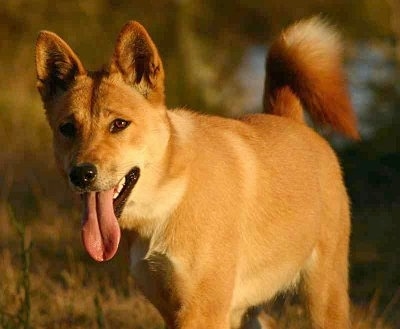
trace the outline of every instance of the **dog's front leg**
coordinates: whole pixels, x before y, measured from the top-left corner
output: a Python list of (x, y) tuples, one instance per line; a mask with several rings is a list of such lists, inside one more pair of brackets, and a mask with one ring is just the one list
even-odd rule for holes
[(197, 282), (196, 286), (185, 293), (185, 297), (182, 301), (180, 309), (178, 313), (177, 326), (178, 329), (231, 329), (230, 320), (231, 302), (234, 283), (234, 277), (232, 272), (227, 276), (215, 272), (209, 274)]
[(216, 301), (211, 302), (203, 300), (201, 304), (193, 303), (183, 306), (178, 317), (178, 324), (177, 329), (230, 329), (230, 314), (229, 309), (225, 307), (220, 307), (223, 305), (217, 305)]

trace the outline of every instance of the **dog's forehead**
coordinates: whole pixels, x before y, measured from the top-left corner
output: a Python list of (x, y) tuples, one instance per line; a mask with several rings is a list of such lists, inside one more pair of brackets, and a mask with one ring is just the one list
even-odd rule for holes
[(127, 109), (132, 110), (143, 107), (145, 101), (142, 96), (132, 87), (128, 85), (119, 77), (95, 72), (78, 78), (74, 87), (71, 91), (68, 98), (68, 105), (76, 118), (80, 121), (87, 121), (91, 118), (100, 119), (105, 116), (109, 116), (110, 113), (115, 112), (120, 113), (126, 111)]

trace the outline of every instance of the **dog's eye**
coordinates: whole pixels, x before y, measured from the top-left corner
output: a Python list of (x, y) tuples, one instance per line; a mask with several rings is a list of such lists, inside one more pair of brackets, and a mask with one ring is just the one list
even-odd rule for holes
[(111, 123), (110, 130), (111, 133), (115, 133), (119, 132), (123, 130), (129, 126), (130, 122), (123, 119), (116, 119)]
[(70, 122), (62, 124), (59, 126), (59, 130), (63, 136), (64, 135), (66, 137), (71, 138), (75, 137), (76, 133), (76, 128), (74, 124)]

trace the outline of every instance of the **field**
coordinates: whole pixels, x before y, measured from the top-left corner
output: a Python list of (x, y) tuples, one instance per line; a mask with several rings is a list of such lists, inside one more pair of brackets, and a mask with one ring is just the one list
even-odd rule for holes
[[(116, 258), (105, 264), (98, 264), (89, 259), (81, 246), (77, 213), (58, 209), (53, 204), (52, 215), (47, 212), (47, 217), (34, 220), (24, 228), (9, 208), (1, 217), (1, 224), (0, 281), (0, 328), (8, 329), (23, 328), (123, 328), (152, 329), (163, 328), (163, 322), (155, 309), (140, 294), (135, 288), (134, 279), (129, 275), (127, 257), (121, 248)], [(394, 316), (398, 316), (399, 294), (389, 303), (382, 308), (379, 304), (378, 293), (365, 305), (352, 305), (353, 329), (393, 329), (397, 328)], [(295, 298), (290, 296), (278, 300), (278, 306), (265, 306), (273, 316), (271, 320), (272, 328), (303, 329), (310, 328), (305, 320), (305, 313)]]
[[(22, 97), (31, 99), (30, 108), (18, 97), (9, 99), (1, 112), (1, 137), (6, 149), (2, 152), (1, 175), (0, 244), (0, 328), (144, 328), (149, 329), (163, 328), (163, 323), (157, 312), (136, 290), (134, 280), (129, 274), (127, 256), (121, 247), (116, 258), (105, 264), (94, 263), (86, 254), (80, 242), (80, 226), (77, 201), (73, 200), (65, 184), (59, 177), (53, 162), (49, 131), (37, 96), (28, 92)], [(354, 328), (364, 329), (399, 328), (399, 293), (394, 290), (386, 291), (383, 305), (379, 289), (375, 288), (377, 271), (365, 277), (361, 274), (353, 280), (362, 287), (355, 291), (357, 302), (353, 307)], [(304, 310), (290, 298), (280, 303), (284, 311), (277, 307), (270, 307), (277, 328), (299, 329), (308, 327), (304, 319)], [(353, 253), (354, 262), (369, 263), (381, 258), (370, 244), (363, 245), (358, 239), (355, 243), (358, 248)], [(358, 229), (355, 234), (362, 234)], [(370, 282), (366, 287), (364, 282)]]
[[(225, 6), (224, 12), (212, 1), (181, 1), (122, 1), (117, 6), (113, 0), (71, 2), (54, 6), (46, 0), (28, 1), (4, 1), (0, 7), (0, 15), (3, 23), (0, 27), (0, 82), (0, 222), (0, 328), (8, 329), (25, 328), (163, 328), (163, 323), (157, 312), (135, 288), (134, 279), (129, 275), (128, 256), (121, 247), (115, 259), (104, 264), (97, 264), (89, 258), (83, 248), (80, 237), (79, 202), (74, 199), (55, 168), (52, 152), (51, 136), (35, 85), (34, 58), (34, 43), (39, 29), (51, 29), (66, 38), (91, 69), (103, 63), (111, 52), (111, 46), (120, 27), (130, 19), (137, 19), (147, 26), (159, 46), (167, 73), (167, 97), (170, 107), (182, 105), (212, 113), (231, 115), (256, 109), (244, 109), (246, 98), (236, 77), (248, 47), (261, 44), (290, 21), (322, 11), (341, 25), (352, 46), (368, 38), (397, 40), (386, 5), (394, 1), (368, 1), (348, 2), (339, 0), (313, 1), (296, 0), (289, 4), (274, 1), (262, 2), (221, 1)], [(400, 329), (400, 215), (398, 187), (400, 183), (400, 153), (398, 148), (400, 116), (398, 110), (400, 102), (398, 73), (395, 78), (378, 86), (366, 86), (373, 97), (368, 98), (367, 120), (375, 129), (362, 143), (339, 148), (347, 183), (353, 202), (353, 227), (351, 257), (351, 285), (353, 329)], [(309, 328), (296, 297), (287, 296), (265, 307), (273, 317), (272, 326), (277, 328), (298, 329)], [(391, 72), (398, 72), (399, 66), (391, 57), (385, 63)], [(191, 56), (184, 56), (183, 47), (189, 47)], [(380, 67), (376, 76), (380, 77), (384, 68)], [(292, 10), (293, 3), (303, 10)], [(236, 24), (238, 13), (243, 24)], [(228, 83), (221, 85), (222, 77)]]

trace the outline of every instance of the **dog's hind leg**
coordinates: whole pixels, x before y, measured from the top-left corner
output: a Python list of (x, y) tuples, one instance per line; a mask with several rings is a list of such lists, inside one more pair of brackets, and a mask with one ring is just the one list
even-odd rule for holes
[[(307, 301), (308, 310), (310, 314), (313, 329), (350, 329), (348, 286), (348, 234), (345, 229), (342, 236), (334, 244), (321, 241), (314, 251), (312, 258), (304, 274), (304, 288)], [(348, 219), (342, 218), (344, 221)]]
[(314, 269), (316, 270), (308, 274), (307, 283), (308, 288), (307, 288), (308, 309), (311, 317), (311, 321), (314, 329), (350, 329), (349, 314), (349, 301), (347, 295), (347, 282), (340, 273), (333, 271), (329, 277), (325, 277), (326, 273), (321, 275), (321, 271)]

